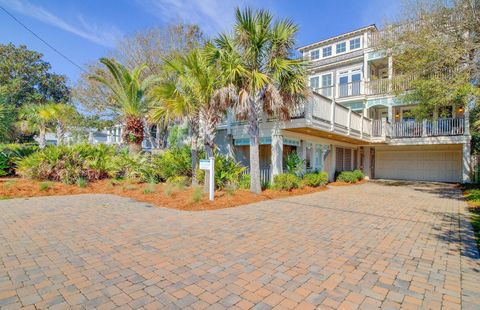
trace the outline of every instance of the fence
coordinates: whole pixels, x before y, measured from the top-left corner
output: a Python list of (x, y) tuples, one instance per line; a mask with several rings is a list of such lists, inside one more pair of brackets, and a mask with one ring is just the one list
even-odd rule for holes
[[(270, 166), (266, 166), (264, 167), (260, 167), (260, 179), (262, 184), (266, 184), (271, 183), (271, 168)], [(250, 174), (250, 167), (245, 167), (247, 168), (243, 171), (243, 175), (248, 174)]]

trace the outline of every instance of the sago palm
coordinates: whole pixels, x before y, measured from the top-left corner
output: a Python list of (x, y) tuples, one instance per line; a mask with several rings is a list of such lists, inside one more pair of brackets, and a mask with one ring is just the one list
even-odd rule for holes
[(145, 98), (145, 93), (153, 79), (148, 79), (141, 80), (140, 76), (143, 70), (148, 67), (144, 64), (130, 71), (126, 67), (112, 59), (105, 58), (101, 58), (100, 62), (106, 66), (113, 79), (112, 83), (98, 74), (89, 77), (101, 83), (110, 89), (112, 96), (111, 100), (115, 102), (115, 108), (122, 116), (124, 120), (124, 126), (123, 139), (128, 144), (130, 151), (137, 153), (141, 151), (141, 145), (144, 139), (144, 123), (143, 118), (147, 111), (147, 104)]
[(29, 104), (22, 107), (19, 113), (20, 127), (24, 132), (38, 133), (38, 142), (41, 149), (45, 148), (46, 144), (46, 133), (47, 129), (52, 127), (55, 117), (54, 106), (57, 104), (51, 103), (45, 104)]
[(211, 52), (211, 57), (220, 63), (227, 80), (236, 86), (238, 94), (238, 100), (235, 107), (237, 114), (247, 119), (250, 138), (250, 167), (251, 179), (250, 190), (255, 193), (261, 193), (259, 153), (259, 124), (263, 113), (282, 119), (288, 119), (291, 112), (297, 110), (298, 106), (304, 102), (308, 95), (308, 89), (306, 77), (306, 65), (301, 59), (293, 59), (294, 38), (299, 28), (289, 19), (274, 21), (270, 13), (264, 10), (253, 12), (250, 8), (243, 11), (237, 10), (233, 36), (221, 35), (216, 41), (217, 50)]

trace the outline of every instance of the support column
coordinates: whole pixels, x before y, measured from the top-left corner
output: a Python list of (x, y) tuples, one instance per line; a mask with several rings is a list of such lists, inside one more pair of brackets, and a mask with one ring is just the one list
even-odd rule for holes
[(462, 155), (462, 182), (465, 183), (470, 183), (471, 159), (471, 152), (470, 139), (468, 139), (468, 141), (463, 144)]
[(271, 163), (272, 171), (271, 169), (272, 179), (276, 175), (283, 173), (283, 137), (280, 132), (276, 132), (272, 134), (271, 151)]
[(388, 107), (388, 122), (393, 123), (393, 108), (390, 104)]
[(370, 147), (364, 147), (363, 160), (363, 171), (366, 178), (367, 179), (371, 178), (370, 177), (370, 168), (371, 164), (370, 161), (371, 157), (370, 156)]
[(306, 160), (307, 142), (305, 140), (301, 140), (300, 143), (300, 152), (299, 154), (301, 158), (303, 161), (303, 168), (302, 166), (304, 173), (306, 170)]
[(336, 163), (336, 147), (333, 145), (331, 145), (331, 153), (330, 151), (331, 157), (330, 164), (328, 173), (329, 177), (329, 181), (334, 181), (335, 177)]

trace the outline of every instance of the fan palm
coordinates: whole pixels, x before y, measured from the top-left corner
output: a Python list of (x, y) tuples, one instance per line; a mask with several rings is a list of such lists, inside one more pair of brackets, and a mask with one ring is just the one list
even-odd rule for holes
[(248, 8), (243, 11), (237, 9), (233, 36), (221, 35), (215, 41), (217, 49), (212, 51), (211, 57), (220, 63), (227, 80), (236, 86), (238, 94), (238, 100), (235, 106), (238, 115), (247, 119), (248, 123), (250, 139), (250, 167), (251, 179), (250, 190), (255, 193), (261, 193), (259, 153), (259, 123), (263, 113), (282, 119), (288, 119), (291, 111), (296, 110), (308, 96), (308, 89), (305, 62), (299, 59), (292, 59), (292, 53), (295, 42), (294, 38), (299, 28), (289, 19), (274, 21), (270, 13), (263, 10), (255, 12)]
[(108, 87), (111, 91), (112, 95), (112, 99), (116, 104), (116, 110), (122, 115), (125, 124), (124, 127), (123, 138), (126, 142), (133, 153), (137, 153), (141, 151), (141, 145), (144, 139), (144, 125), (143, 118), (147, 111), (147, 104), (145, 98), (145, 92), (154, 79), (149, 78), (142, 80), (140, 78), (142, 71), (148, 67), (144, 64), (139, 66), (130, 71), (126, 67), (112, 59), (105, 58), (101, 58), (100, 62), (106, 66), (109, 73), (113, 76), (113, 81), (109, 81), (105, 78), (99, 75), (90, 76), (90, 78)]
[(27, 132), (38, 133), (38, 142), (41, 149), (45, 148), (46, 144), (46, 132), (48, 128), (52, 127), (55, 119), (55, 112), (54, 108), (56, 104), (52, 103), (45, 104), (28, 104), (22, 107), (19, 113), (20, 125), (21, 129)]
[(60, 104), (53, 105), (52, 108), (53, 117), (56, 122), (56, 127), (57, 145), (63, 145), (65, 142), (65, 138), (66, 126), (72, 124), (79, 115), (78, 112), (74, 106), (69, 104), (65, 104), (59, 103)]

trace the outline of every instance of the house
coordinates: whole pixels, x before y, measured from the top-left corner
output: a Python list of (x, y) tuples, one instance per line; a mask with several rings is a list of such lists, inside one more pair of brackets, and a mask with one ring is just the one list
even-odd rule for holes
[[(463, 107), (452, 107), (434, 116), (432, 120), (416, 121), (409, 113), (415, 105), (403, 103), (394, 96), (395, 90), (408, 90), (409, 80), (396, 71), (394, 58), (376, 47), (381, 33), (374, 25), (365, 27), (301, 47), (297, 49), (309, 63), (309, 82), (314, 95), (289, 121), (271, 120), (264, 116), (260, 129), (260, 156), (261, 174), (271, 176), (283, 172), (287, 153), (296, 152), (305, 160), (305, 170), (327, 171), (331, 181), (337, 171), (360, 169), (371, 179), (377, 178), (453, 182), (469, 182), (470, 141), (468, 113)], [(249, 166), (249, 144), (248, 125), (229, 112), (226, 121), (218, 127), (217, 141), (221, 151), (232, 154), (238, 160)]]

